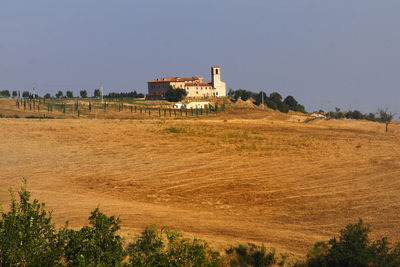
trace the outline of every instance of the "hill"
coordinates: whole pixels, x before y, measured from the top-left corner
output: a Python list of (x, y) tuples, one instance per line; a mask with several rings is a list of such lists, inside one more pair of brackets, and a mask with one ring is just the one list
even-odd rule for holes
[[(123, 229), (128, 240), (151, 222), (206, 239), (218, 247), (238, 241), (262, 243), (298, 255), (304, 255), (316, 241), (325, 240), (337, 234), (338, 230), (361, 217), (372, 226), (373, 235), (390, 237), (390, 241), (399, 241), (400, 165), (400, 127), (399, 123), (392, 123), (389, 133), (385, 133), (383, 124), (367, 121), (310, 119), (305, 115), (294, 113), (285, 114), (274, 111), (242, 108), (211, 115), (180, 119), (130, 114), (130, 110), (110, 112), (110, 119), (75, 118), (38, 120), (9, 118), (0, 118), (0, 185), (0, 202), (9, 203), (8, 187), (18, 188), (23, 177), (27, 178), (29, 187), (34, 197), (46, 202), (49, 208), (54, 210), (54, 217), (59, 224), (68, 219), (74, 228), (87, 223), (87, 214), (99, 204), (104, 213), (121, 215)], [(17, 110), (12, 100), (0, 100), (0, 113), (10, 115)], [(120, 119), (121, 112), (133, 119)]]

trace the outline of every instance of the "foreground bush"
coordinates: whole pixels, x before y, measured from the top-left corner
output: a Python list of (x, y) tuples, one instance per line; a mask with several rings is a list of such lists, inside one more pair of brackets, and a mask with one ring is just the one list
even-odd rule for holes
[(63, 256), (63, 250), (66, 239), (65, 230), (58, 231), (52, 222), (51, 212), (45, 211), (45, 203), (39, 203), (37, 199), (30, 203), (30, 193), (27, 191), (24, 183), (19, 194), (19, 203), (15, 198), (14, 193), (10, 190), (12, 196), (10, 210), (8, 213), (1, 213), (0, 230), (0, 266), (15, 266), (19, 265), (26, 266), (42, 266), (40, 265), (51, 266), (60, 263)]
[[(226, 256), (221, 256), (210, 248), (207, 243), (196, 238), (192, 240), (184, 239), (181, 234), (163, 228), (159, 231), (153, 226), (146, 229), (128, 249), (124, 248), (121, 237), (117, 234), (120, 228), (120, 219), (113, 216), (109, 217), (102, 213), (96, 208), (89, 218), (90, 226), (82, 227), (79, 231), (65, 228), (56, 229), (52, 220), (51, 212), (45, 210), (45, 204), (36, 200), (30, 201), (30, 194), (26, 189), (25, 181), (18, 195), (18, 202), (12, 190), (10, 210), (6, 213), (1, 212), (0, 227), (0, 266), (168, 266), (270, 266), (276, 263), (275, 253), (266, 251), (264, 246), (259, 247), (254, 245), (232, 247), (226, 251)], [(367, 237), (371, 229), (360, 220), (357, 224), (350, 224), (340, 231), (339, 239), (333, 238), (327, 242), (318, 242), (310, 251), (305, 262), (295, 265), (312, 267), (325, 266), (353, 266), (357, 267), (400, 266), (400, 243), (392, 247), (385, 237), (376, 241), (372, 241)]]
[(130, 263), (134, 266), (218, 266), (219, 254), (212, 251), (205, 242), (195, 238), (190, 242), (182, 238), (182, 237), (179, 233), (162, 229), (159, 233), (154, 225), (146, 229), (134, 244), (130, 245)]
[(334, 238), (330, 239), (328, 243), (323, 242), (319, 242), (315, 244), (313, 249), (308, 254), (306, 263), (297, 265), (300, 266), (307, 266), (311, 267), (326, 266), (350, 267), (385, 266), (389, 267), (400, 266), (400, 243), (393, 248), (390, 247), (386, 238), (373, 242), (369, 240), (368, 235), (370, 231), (369, 226), (364, 225), (361, 218), (357, 224), (350, 224), (346, 226), (346, 228), (341, 230), (339, 239)]
[(227, 254), (230, 259), (230, 266), (269, 266), (275, 263), (275, 253), (273, 252), (267, 253), (264, 246), (259, 247), (254, 245), (255, 244), (250, 244), (248, 247), (241, 244), (236, 247), (232, 247), (226, 251)]
[(10, 211), (6, 213), (1, 213), (0, 228), (0, 266), (54, 266), (58, 265), (79, 266), (116, 266), (120, 265), (126, 254), (120, 236), (115, 233), (119, 230), (119, 220), (112, 216), (108, 217), (96, 209), (92, 213), (89, 219), (91, 226), (86, 226), (77, 231), (70, 229), (62, 228), (57, 230), (52, 221), (51, 212), (45, 211), (45, 204), (41, 203), (37, 200), (30, 201), (30, 194), (26, 189), (25, 180), (19, 194), (19, 203), (15, 198), (14, 194), (11, 189), (12, 197)]
[(84, 226), (78, 231), (72, 230), (68, 230), (68, 241), (65, 248), (65, 259), (69, 266), (114, 266), (119, 265), (126, 255), (122, 242), (121, 237), (115, 233), (120, 229), (119, 222), (120, 224), (120, 219), (113, 216), (109, 217), (101, 213), (97, 207), (91, 214), (89, 218), (90, 226)]

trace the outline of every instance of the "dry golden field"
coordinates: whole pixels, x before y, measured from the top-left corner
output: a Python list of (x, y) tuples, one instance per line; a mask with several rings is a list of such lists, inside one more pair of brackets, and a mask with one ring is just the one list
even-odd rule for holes
[[(355, 223), (360, 217), (372, 227), (372, 237), (388, 236), (390, 241), (400, 241), (400, 123), (393, 123), (385, 134), (383, 124), (364, 121), (318, 119), (307, 122), (307, 117), (296, 114), (282, 114), (278, 112), (242, 109), (230, 111), (215, 116), (187, 119), (164, 119), (135, 116), (130, 119), (26, 119), (6, 118), (0, 119), (0, 201), (6, 210), (10, 199), (8, 188), (18, 189), (24, 177), (28, 180), (28, 188), (34, 197), (46, 203), (47, 207), (54, 210), (55, 221), (60, 227), (67, 219), (73, 228), (86, 224), (90, 211), (99, 205), (102, 211), (109, 215), (121, 215), (123, 235), (129, 240), (151, 223), (177, 230), (190, 236), (195, 235), (221, 247), (238, 242), (262, 243), (296, 255), (305, 255), (316, 241), (329, 239), (348, 223)], [(15, 107), (8, 102), (1, 101), (0, 113), (12, 113)]]

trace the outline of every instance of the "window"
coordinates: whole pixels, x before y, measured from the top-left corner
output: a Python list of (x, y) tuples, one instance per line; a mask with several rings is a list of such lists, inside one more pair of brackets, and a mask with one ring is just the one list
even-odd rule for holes
[(218, 74), (218, 69), (216, 69), (216, 74)]

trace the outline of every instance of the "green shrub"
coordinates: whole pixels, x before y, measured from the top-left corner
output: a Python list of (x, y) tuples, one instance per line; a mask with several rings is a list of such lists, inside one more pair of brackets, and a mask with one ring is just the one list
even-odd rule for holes
[(249, 244), (249, 246), (245, 246), (240, 244), (236, 247), (232, 247), (226, 251), (226, 252), (230, 259), (230, 265), (233, 266), (270, 266), (276, 262), (275, 257), (275, 253), (273, 252), (267, 253), (265, 248), (263, 245), (260, 247), (253, 244)]
[(369, 226), (365, 226), (360, 218), (358, 224), (350, 224), (346, 226), (346, 228), (341, 230), (339, 239), (333, 238), (327, 243), (323, 242), (319, 242), (315, 244), (313, 249), (308, 254), (306, 263), (298, 265), (311, 267), (318, 266), (339, 266), (344, 267), (349, 266), (358, 266), (362, 267), (373, 266), (400, 266), (400, 243), (394, 248), (390, 248), (386, 238), (373, 242), (369, 241), (368, 234), (370, 231)]
[(30, 202), (30, 194), (26, 189), (26, 180), (24, 182), (19, 193), (19, 203), (15, 198), (13, 191), (10, 190), (12, 197), (9, 213), (1, 213), (0, 230), (0, 266), (15, 266), (19, 265), (26, 266), (52, 266), (60, 263), (62, 259), (64, 246), (66, 238), (64, 230), (57, 231), (52, 221), (51, 212), (45, 211), (45, 203), (40, 203), (36, 199)]
[(69, 266), (116, 266), (120, 265), (126, 253), (123, 248), (121, 237), (115, 233), (120, 229), (120, 219), (113, 216), (109, 217), (101, 213), (97, 207), (91, 214), (89, 218), (90, 226), (84, 226), (78, 231), (72, 230), (68, 230), (68, 242), (65, 248), (65, 259)]
[[(155, 226), (151, 226), (145, 230), (135, 243), (130, 246), (130, 263), (134, 266), (218, 266), (218, 253), (211, 251), (205, 242), (195, 238), (190, 242), (182, 237), (179, 233), (162, 228), (159, 233)], [(166, 240), (165, 244), (163, 240)]]

